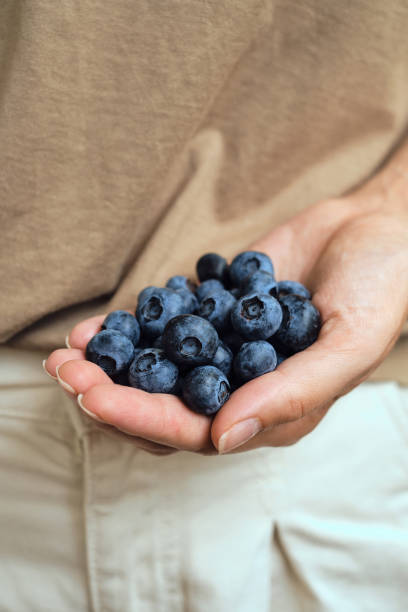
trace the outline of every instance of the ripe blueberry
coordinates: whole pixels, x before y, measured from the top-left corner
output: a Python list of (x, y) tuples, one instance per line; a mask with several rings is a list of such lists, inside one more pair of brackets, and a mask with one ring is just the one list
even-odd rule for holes
[(198, 311), (198, 315), (206, 319), (211, 322), (219, 333), (227, 330), (231, 327), (230, 318), (230, 314), (231, 310), (236, 303), (236, 300), (229, 291), (224, 290), (220, 290), (216, 292), (212, 292), (201, 301)]
[(170, 360), (179, 365), (195, 366), (211, 363), (218, 347), (219, 341), (218, 335), (213, 325), (205, 319), (195, 315), (186, 314), (177, 316), (171, 319), (167, 324), (163, 333), (163, 346), (167, 356)]
[(112, 378), (117, 376), (127, 370), (134, 356), (135, 349), (131, 340), (118, 331), (110, 329), (103, 330), (95, 335), (88, 343), (86, 349), (86, 359), (96, 364), (102, 368), (106, 374)]
[(159, 289), (159, 287), (155, 286), (147, 286), (139, 292), (137, 300), (138, 304), (139, 303), (143, 302), (146, 298), (146, 297), (151, 295), (155, 290)]
[(286, 355), (291, 355), (305, 349), (313, 343), (317, 338), (320, 330), (321, 322), (320, 314), (317, 308), (307, 299), (297, 295), (291, 294), (280, 297), (280, 302), (283, 313), (283, 319), (280, 328), (270, 340), (276, 345), (279, 351)]
[(182, 391), (183, 399), (191, 410), (200, 414), (211, 415), (215, 414), (223, 405), (228, 399), (230, 395), (230, 385), (228, 380), (224, 374), (217, 368), (211, 365), (195, 367), (184, 379), (182, 383)]
[(166, 358), (163, 349), (147, 348), (139, 352), (129, 367), (128, 379), (131, 386), (151, 393), (174, 393), (177, 389), (179, 372), (177, 366)]
[(233, 328), (223, 333), (220, 337), (222, 342), (229, 347), (234, 354), (238, 351), (241, 346), (245, 341)]
[(176, 291), (182, 298), (184, 303), (183, 310), (183, 314), (189, 314), (193, 313), (197, 311), (199, 306), (199, 303), (194, 293), (187, 289), (177, 289)]
[(278, 330), (282, 320), (282, 310), (278, 300), (268, 294), (253, 293), (241, 297), (231, 311), (231, 321), (235, 331), (247, 340), (265, 340), (271, 336)]
[(201, 283), (202, 282), (211, 279), (217, 279), (224, 284), (228, 282), (228, 265), (226, 259), (215, 253), (207, 253), (198, 259), (196, 266), (197, 275)]
[(136, 315), (143, 333), (145, 335), (149, 337), (156, 337), (163, 333), (164, 327), (171, 318), (184, 312), (184, 301), (181, 295), (172, 289), (164, 288), (157, 288), (147, 293), (142, 301), (139, 301), (136, 311)]
[(224, 286), (219, 280), (213, 279), (209, 279), (200, 284), (197, 288), (195, 294), (199, 302), (200, 302), (209, 294), (220, 290), (224, 290)]
[(266, 254), (255, 251), (246, 251), (239, 254), (234, 258), (229, 267), (229, 273), (232, 285), (236, 287), (240, 287), (242, 282), (249, 276), (258, 271), (264, 271), (269, 273), (273, 278), (274, 274), (274, 268), (271, 259)]
[(295, 281), (286, 280), (278, 282), (278, 290), (279, 298), (289, 294), (294, 294), (305, 298), (309, 300), (311, 299), (311, 294), (309, 290), (302, 284)]
[(233, 353), (227, 345), (220, 341), (219, 345), (216, 352), (211, 364), (216, 367), (220, 370), (228, 377), (231, 371), (232, 364), (233, 360)]
[(278, 284), (274, 278), (269, 273), (262, 271), (258, 271), (253, 274), (243, 281), (241, 285), (241, 296), (251, 293), (259, 293), (268, 294), (276, 298), (278, 294)]
[(117, 310), (108, 314), (104, 320), (101, 327), (102, 330), (110, 329), (114, 329), (120, 332), (131, 340), (135, 346), (139, 343), (141, 333), (139, 323), (134, 316), (128, 312), (123, 310)]
[(272, 345), (268, 342), (262, 340), (252, 342), (244, 343), (235, 357), (233, 364), (234, 372), (238, 380), (242, 383), (246, 382), (262, 375), (275, 369), (277, 365), (277, 356), (275, 350)]
[(176, 275), (169, 278), (166, 284), (166, 287), (174, 290), (185, 289), (194, 292), (196, 288), (196, 284), (194, 283), (185, 276), (181, 275)]

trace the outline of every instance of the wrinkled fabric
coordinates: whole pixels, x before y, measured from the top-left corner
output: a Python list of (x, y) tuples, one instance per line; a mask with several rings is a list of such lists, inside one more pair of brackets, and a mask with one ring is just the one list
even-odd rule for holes
[(42, 353), (2, 348), (0, 352), (0, 485), (3, 497), (0, 506), (0, 609), (18, 612), (86, 612), (209, 612), (254, 612), (400, 612), (405, 608), (408, 565), (408, 390), (393, 383), (365, 383), (337, 402), (316, 429), (295, 445), (284, 448), (265, 448), (228, 456), (206, 456), (185, 452), (159, 457), (137, 449), (131, 437), (86, 416), (41, 369)]
[[(341, 195), (372, 175), (401, 141), (408, 121), (408, 6), (403, 0), (339, 3), (310, 0), (220, 0), (203, 2), (130, 0), (28, 1), (3, 0), (0, 5), (0, 288), (0, 340), (14, 346), (50, 350), (62, 345), (67, 331), (80, 319), (118, 307), (134, 308), (138, 291), (147, 284), (162, 284), (175, 273), (194, 275), (194, 262), (204, 252), (215, 250), (230, 258), (268, 230), (319, 199)], [(377, 377), (408, 383), (408, 341), (406, 337), (377, 373)]]

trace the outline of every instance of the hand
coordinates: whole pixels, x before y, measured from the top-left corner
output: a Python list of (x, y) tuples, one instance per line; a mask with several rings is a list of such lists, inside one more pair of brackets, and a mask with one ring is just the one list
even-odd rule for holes
[[(308, 209), (274, 230), (251, 248), (268, 253), (275, 263), (278, 279), (301, 280), (313, 291), (313, 301), (321, 312), (323, 324), (318, 340), (311, 347), (285, 361), (273, 372), (251, 381), (236, 391), (213, 420), (191, 412), (177, 397), (161, 394), (152, 395), (142, 391), (114, 384), (98, 366), (84, 360), (84, 350), (88, 341), (100, 328), (104, 314), (78, 324), (69, 336), (70, 348), (53, 351), (46, 363), (47, 371), (55, 376), (57, 365), (59, 378), (70, 385), (75, 394), (82, 394), (82, 405), (104, 422), (132, 436), (135, 443), (148, 452), (167, 454), (179, 449), (208, 454), (234, 449), (239, 452), (265, 446), (291, 445), (314, 429), (335, 400), (366, 379), (388, 353), (397, 339), (407, 315), (408, 305), (408, 216), (405, 209), (389, 207), (386, 196), (374, 197), (365, 190), (349, 197), (322, 202)], [(235, 424), (238, 428), (234, 433), (230, 431)]]
[(289, 279), (303, 281), (313, 294), (313, 302), (321, 312), (323, 324), (318, 340), (306, 350), (285, 360), (275, 371), (253, 380), (237, 390), (214, 418), (211, 435), (214, 443), (222, 452), (232, 448), (242, 451), (264, 446), (277, 446), (293, 444), (315, 428), (335, 400), (366, 379), (385, 357), (398, 338), (408, 310), (408, 213), (404, 210), (391, 207), (365, 191), (350, 197), (322, 202), (306, 210), (250, 247), (268, 253), (276, 265), (278, 280)]
[(51, 376), (55, 377), (76, 405), (79, 394), (80, 406), (106, 424), (107, 432), (130, 440), (140, 448), (155, 455), (167, 455), (182, 449), (207, 454), (218, 454), (210, 439), (211, 422), (210, 418), (191, 412), (180, 399), (175, 396), (164, 394), (150, 394), (140, 390), (114, 384), (101, 368), (95, 364), (85, 360), (85, 349), (89, 340), (99, 331), (106, 314), (102, 314), (83, 321), (74, 328), (66, 339), (71, 348), (54, 350), (43, 365)]

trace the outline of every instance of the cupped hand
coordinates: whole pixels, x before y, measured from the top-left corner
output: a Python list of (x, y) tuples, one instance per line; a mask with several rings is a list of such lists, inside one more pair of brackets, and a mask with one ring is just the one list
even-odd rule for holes
[(399, 335), (408, 312), (408, 215), (403, 212), (384, 212), (382, 207), (370, 206), (358, 196), (321, 202), (298, 215), (287, 223), (278, 227), (249, 247), (269, 254), (275, 265), (278, 280), (299, 280), (313, 292), (313, 301), (322, 314), (322, 326), (318, 339), (313, 345), (283, 362), (275, 371), (253, 380), (238, 389), (212, 420), (189, 410), (178, 397), (162, 394), (152, 394), (116, 384), (95, 364), (85, 361), (84, 349), (91, 337), (98, 332), (105, 315), (94, 317), (78, 324), (69, 335), (70, 348), (53, 351), (44, 366), (51, 375), (56, 376), (75, 402), (79, 393), (80, 406), (102, 422), (115, 428), (141, 448), (154, 454), (167, 454), (181, 450), (210, 454), (229, 451), (240, 452), (264, 446), (279, 446), (292, 444), (313, 430), (335, 400), (367, 378), (389, 352)]
[(408, 313), (408, 214), (404, 210), (386, 210), (377, 200), (366, 201), (367, 196), (358, 194), (348, 198), (324, 201), (304, 211), (250, 247), (268, 253), (275, 265), (278, 280), (300, 280), (312, 291), (313, 301), (322, 315), (322, 327), (317, 341), (307, 349), (287, 359), (274, 371), (251, 381), (236, 391), (213, 420), (211, 435), (215, 446), (222, 452), (234, 449), (238, 452), (264, 446), (277, 446), (293, 444), (314, 429), (336, 399), (345, 394), (367, 378), (386, 356), (398, 338)]
[(87, 415), (106, 425), (111, 426), (120, 431), (120, 436), (129, 439), (140, 448), (153, 454), (160, 455), (170, 454), (180, 450), (194, 451), (203, 454), (216, 454), (217, 450), (213, 446), (210, 436), (211, 421), (207, 417), (195, 413), (188, 409), (178, 397), (166, 394), (150, 394), (143, 391), (114, 383), (102, 369), (95, 364), (85, 360), (85, 348), (90, 339), (99, 332), (106, 313), (83, 321), (75, 326), (67, 338), (67, 344), (72, 348), (58, 349), (51, 353), (44, 365), (47, 372), (56, 378), (73, 402), (81, 407)]

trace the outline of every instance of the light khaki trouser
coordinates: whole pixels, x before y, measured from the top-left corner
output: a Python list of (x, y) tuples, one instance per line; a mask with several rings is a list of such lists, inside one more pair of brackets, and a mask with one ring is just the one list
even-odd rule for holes
[(364, 384), (337, 402), (315, 431), (294, 446), (279, 449), (269, 448), (228, 456), (205, 456), (184, 452), (160, 458), (138, 449), (124, 437), (109, 435), (107, 429), (80, 412), (51, 379), (47, 378), (40, 365), (44, 355), (2, 348), (0, 354), (0, 610), (10, 612), (298, 612), (405, 612), (408, 608), (408, 391), (393, 383)]

